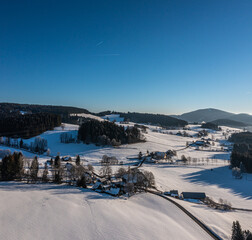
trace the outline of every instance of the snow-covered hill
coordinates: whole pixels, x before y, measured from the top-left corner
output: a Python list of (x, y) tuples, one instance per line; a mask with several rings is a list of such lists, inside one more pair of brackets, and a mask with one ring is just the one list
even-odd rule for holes
[(46, 239), (51, 240), (56, 239), (67, 240), (71, 239), (78, 240), (105, 240), (103, 239), (116, 240), (142, 239), (151, 240), (156, 239), (160, 240), (173, 239), (189, 239), (193, 240), (200, 239), (211, 239), (200, 227), (174, 205), (159, 197), (148, 194), (142, 194), (134, 196), (129, 199), (116, 199), (88, 190), (50, 184), (32, 185), (17, 183), (0, 183), (0, 222), (1, 228), (0, 235), (0, 239), (10, 240), (14, 239), (25, 240), (42, 240)]
[[(178, 212), (167, 202), (149, 194), (143, 194), (127, 199), (115, 199), (85, 190), (55, 185), (31, 185), (11, 183), (2, 183), (0, 189), (0, 195), (1, 211), (0, 224), (6, 227), (5, 231), (0, 233), (3, 237), (9, 234), (19, 234), (25, 239), (29, 239), (29, 231), (24, 231), (22, 227), (17, 224), (24, 221), (26, 230), (38, 225), (38, 231), (42, 236), (42, 226), (47, 229), (50, 236), (61, 236), (65, 235), (74, 239), (79, 239), (76, 235), (83, 237), (86, 230), (88, 237), (83, 239), (113, 239), (113, 234), (120, 237), (114, 239), (166, 239), (173, 235), (170, 239), (208, 239), (203, 236), (198, 236), (203, 233), (194, 224), (190, 231), (184, 221), (188, 221)], [(133, 158), (141, 151), (144, 155), (147, 151), (166, 151), (170, 149), (177, 150), (177, 155), (174, 160), (178, 160), (184, 155), (193, 159), (197, 157), (197, 163), (188, 165), (163, 162), (158, 164), (144, 164), (142, 168), (154, 173), (157, 188), (163, 191), (168, 191), (176, 188), (179, 192), (188, 191), (200, 191), (217, 201), (221, 198), (230, 202), (233, 207), (244, 208), (252, 208), (252, 193), (251, 189), (252, 175), (248, 174), (241, 180), (234, 179), (228, 166), (228, 160), (231, 153), (221, 150), (220, 144), (226, 143), (225, 134), (228, 136), (233, 132), (241, 130), (222, 126), (222, 131), (215, 132), (211, 130), (208, 138), (213, 139), (214, 145), (202, 150), (194, 147), (185, 148), (187, 142), (199, 139), (195, 136), (202, 129), (197, 125), (189, 125), (189, 130), (185, 130), (191, 137), (184, 137), (176, 135), (179, 131), (183, 132), (183, 129), (171, 130), (165, 130), (159, 127), (147, 125), (146, 142), (115, 147), (99, 147), (92, 144), (72, 143), (66, 144), (60, 143), (60, 133), (65, 132), (77, 133), (78, 126), (66, 124), (64, 128), (57, 128), (53, 131), (46, 132), (40, 136), (47, 139), (51, 154), (56, 155), (59, 151), (61, 156), (68, 155), (74, 157), (79, 153), (83, 164), (92, 163), (97, 173), (100, 168), (100, 161), (103, 155), (116, 156), (118, 160), (123, 162), (125, 167), (137, 163)], [(231, 232), (232, 221), (239, 220), (243, 228), (251, 231), (252, 213), (240, 211), (223, 212), (219, 210), (214, 210), (202, 205), (178, 200), (182, 205), (205, 223), (223, 239), (229, 239)], [(13, 233), (6, 225), (12, 221), (17, 230)], [(38, 161), (43, 162), (50, 158), (45, 155), (40, 155)], [(33, 157), (31, 153), (23, 152), (27, 157)], [(15, 214), (22, 208), (24, 212), (19, 212), (15, 220)], [(52, 225), (56, 225), (55, 230), (48, 227)], [(119, 166), (113, 166), (114, 172)], [(29, 213), (29, 206), (33, 209)], [(52, 216), (54, 212), (58, 216)], [(11, 209), (9, 214), (7, 208)], [(174, 238), (176, 232), (178, 237)], [(130, 122), (130, 126), (135, 124)], [(9, 149), (2, 146), (0, 148)], [(24, 141), (28, 142), (34, 139)], [(5, 207), (4, 203), (9, 205)]]

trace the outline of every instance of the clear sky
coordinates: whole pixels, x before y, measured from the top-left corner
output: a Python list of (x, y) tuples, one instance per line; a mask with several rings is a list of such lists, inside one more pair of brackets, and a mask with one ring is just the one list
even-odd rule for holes
[(212, 107), (234, 112), (243, 112), (252, 113), (252, 0), (246, 0), (172, 0), (113, 0), (71, 0), (29, 0), (0, 0), (0, 79), (1, 87), (0, 102), (13, 102), (79, 106), (95, 112), (104, 110), (133, 111), (172, 114), (185, 112), (202, 108)]

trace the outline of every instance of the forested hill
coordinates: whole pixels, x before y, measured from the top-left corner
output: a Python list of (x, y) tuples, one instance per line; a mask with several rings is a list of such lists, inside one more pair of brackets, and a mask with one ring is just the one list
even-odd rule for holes
[(165, 127), (183, 127), (188, 124), (187, 121), (182, 120), (165, 115), (159, 114), (140, 113), (133, 112), (123, 113), (119, 112), (118, 114), (126, 120), (133, 122), (140, 123), (148, 123)]
[(245, 127), (248, 125), (243, 122), (236, 121), (228, 119), (217, 119), (217, 120), (210, 122), (216, 124), (220, 126), (236, 127), (238, 128)]
[(61, 122), (61, 118), (60, 115), (48, 113), (35, 113), (33, 114), (29, 114), (13, 116), (1, 117), (0, 120), (0, 136), (2, 136), (15, 137), (13, 136), (24, 138), (30, 138), (38, 135), (48, 130), (52, 130), (55, 127), (60, 126)]
[(58, 114), (62, 117), (62, 121), (67, 123), (69, 116), (70, 113), (90, 113), (88, 110), (81, 108), (65, 106), (42, 105), (24, 104), (10, 103), (0, 103), (0, 117), (15, 116), (19, 115), (21, 113), (27, 113), (25, 114), (34, 113), (49, 113)]
[(84, 123), (83, 123), (79, 129), (78, 135), (81, 140), (86, 143), (94, 143), (98, 145), (109, 145), (118, 146), (122, 144), (128, 144), (132, 143), (143, 142), (144, 140), (142, 135), (140, 131), (135, 127), (128, 127), (126, 130), (123, 126), (119, 126), (114, 123), (107, 121), (90, 120)]
[[(77, 117), (70, 117), (70, 114), (74, 113), (78, 113), (93, 114), (86, 109), (74, 107), (64, 106), (42, 105), (27, 104), (7, 103), (0, 103), (0, 118), (13, 116), (17, 116), (26, 114), (43, 113), (48, 113), (57, 114), (61, 116), (62, 122), (73, 123), (77, 123)], [(188, 124), (187, 121), (175, 118), (167, 115), (143, 113), (131, 112), (126, 113), (105, 111), (94, 115), (101, 116), (112, 113), (120, 114), (125, 120), (127, 120), (138, 123), (148, 123), (165, 127), (182, 127)]]

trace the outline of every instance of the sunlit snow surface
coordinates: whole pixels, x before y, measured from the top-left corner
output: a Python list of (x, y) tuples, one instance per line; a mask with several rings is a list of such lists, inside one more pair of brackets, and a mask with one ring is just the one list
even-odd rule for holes
[[(33, 239), (35, 232), (38, 239), (162, 239), (209, 239), (196, 224), (191, 223), (187, 217), (167, 201), (157, 197), (146, 194), (137, 195), (129, 199), (115, 199), (91, 191), (49, 184), (43, 185), (29, 185), (18, 183), (0, 183), (0, 196), (1, 210), (0, 223), (4, 231), (0, 230), (0, 239)], [(214, 151), (197, 151), (193, 147), (178, 152), (177, 160), (183, 155), (201, 159), (200, 164), (188, 166), (165, 163), (155, 164), (144, 164), (142, 168), (154, 172), (157, 188), (164, 191), (176, 189), (180, 192), (187, 191), (200, 191), (217, 201), (221, 198), (230, 202), (233, 207), (252, 209), (252, 176), (249, 175), (240, 180), (234, 179), (228, 167), (230, 153), (220, 151), (220, 145), (216, 141), (215, 146), (211, 147)], [(78, 126), (66, 124), (64, 130), (60, 128), (43, 133), (41, 137), (46, 138), (52, 155), (59, 153), (61, 156), (68, 155), (74, 157), (79, 154), (84, 164), (92, 163), (98, 172), (100, 166), (99, 162), (104, 154), (115, 156), (127, 166), (137, 162), (133, 159), (140, 151), (144, 153), (154, 151), (166, 151), (170, 149), (179, 150), (185, 148), (186, 142), (190, 142), (197, 138), (184, 137), (168, 134), (170, 132), (176, 134), (179, 130), (163, 130), (151, 125), (145, 134), (146, 142), (121, 146), (117, 148), (109, 147), (98, 147), (93, 144), (60, 144), (60, 134), (67, 131), (77, 135)], [(225, 212), (211, 209), (203, 205), (186, 201), (176, 200), (199, 218), (224, 239), (230, 238), (232, 221), (239, 220), (243, 228), (252, 230), (252, 213), (239, 211)], [(209, 136), (224, 142), (224, 137), (222, 132), (212, 132)], [(189, 135), (194, 135), (200, 130), (199, 126), (190, 126), (191, 129), (186, 131)], [(41, 163), (50, 158), (42, 154), (38, 159)], [(230, 129), (230, 133), (239, 130), (223, 127), (223, 131)], [(23, 152), (25, 156), (32, 158), (34, 154)], [(11, 149), (1, 146), (0, 149)], [(34, 141), (31, 139), (24, 142)], [(114, 172), (118, 165), (113, 168)]]

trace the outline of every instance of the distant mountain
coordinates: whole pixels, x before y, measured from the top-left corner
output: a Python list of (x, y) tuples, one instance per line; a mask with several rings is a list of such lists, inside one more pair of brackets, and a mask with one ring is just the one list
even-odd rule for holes
[(213, 123), (217, 125), (220, 126), (234, 127), (239, 128), (246, 127), (247, 125), (246, 123), (232, 120), (230, 119), (217, 119), (219, 120), (215, 120), (210, 123)]
[(183, 114), (181, 115), (172, 116), (189, 122), (200, 122), (204, 121), (207, 122), (211, 122), (218, 119), (228, 119), (234, 115), (233, 113), (226, 112), (221, 110), (210, 108), (206, 109), (201, 109)]
[(212, 108), (209, 108), (205, 109), (201, 109), (194, 111), (182, 114), (183, 115), (170, 115), (173, 117), (190, 122), (190, 123), (195, 122), (201, 123), (203, 121), (208, 122), (212, 122), (221, 126), (240, 127), (252, 126), (252, 115), (246, 114), (236, 114), (216, 109)]
[(230, 117), (228, 119), (236, 121), (245, 123), (247, 125), (252, 125), (252, 115), (246, 114), (235, 114)]

